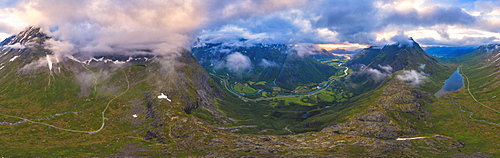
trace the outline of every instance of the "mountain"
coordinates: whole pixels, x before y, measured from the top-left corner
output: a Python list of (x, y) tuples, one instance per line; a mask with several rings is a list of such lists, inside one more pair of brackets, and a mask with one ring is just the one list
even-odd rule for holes
[(424, 71), (428, 73), (435, 73), (434, 67), (439, 66), (439, 62), (433, 57), (429, 55), (421, 48), (419, 44), (412, 39), (410, 39), (408, 43), (396, 43), (391, 45), (387, 45), (380, 49), (376, 47), (372, 47), (364, 49), (357, 54), (354, 58), (347, 63), (348, 66), (355, 67), (357, 66), (368, 67), (375, 69), (382, 70), (381, 66), (390, 66), (393, 72), (396, 71), (402, 70), (406, 68), (416, 69), (420, 69), (421, 66), (425, 65)]
[(290, 91), (295, 90), (297, 86), (301, 86), (311, 84), (323, 82), (327, 80), (331, 76), (335, 75), (339, 71), (334, 67), (321, 63), (314, 59), (334, 59), (339, 58), (326, 51), (309, 51), (305, 52), (283, 44), (266, 44), (234, 45), (222, 43), (213, 44), (209, 43), (193, 47), (192, 52), (198, 60), (209, 72), (221, 75), (229, 75), (239, 82), (245, 83), (249, 81), (256, 82), (267, 82), (264, 85), (256, 88), (271, 90), (276, 86), (286, 89)]
[[(184, 50), (171, 54), (153, 54), (149, 50), (132, 56), (119, 53), (99, 53), (92, 55), (73, 52), (58, 56), (47, 47), (51, 39), (40, 28), (32, 27), (3, 41), (0, 50), (0, 144), (2, 156), (11, 157), (159, 157), (373, 157), (402, 157), (491, 156), (497, 149), (485, 147), (491, 145), (486, 138), (497, 139), (495, 129), (483, 124), (473, 122), (449, 101), (433, 97), (433, 89), (444, 81), (443, 77), (454, 71), (429, 58), (415, 46), (388, 46), (384, 49), (366, 51), (362, 56), (375, 59), (372, 64), (364, 63), (367, 59), (356, 57), (360, 64), (352, 63), (353, 69), (357, 65), (366, 64), (356, 72), (360, 74), (369, 68), (388, 74), (372, 90), (355, 96), (345, 97), (350, 91), (343, 89), (336, 81), (352, 82), (353, 77), (338, 78), (325, 92), (308, 96), (291, 96), (288, 104), (281, 98), (258, 101), (245, 101), (220, 86), (224, 80), (206, 72), (189, 51)], [(240, 62), (251, 61), (255, 70), (264, 59), (284, 65), (289, 61), (290, 72), (313, 71), (293, 66), (307, 63), (311, 69), (320, 69), (314, 66), (318, 61), (304, 62), (302, 58), (292, 57), (293, 53), (284, 55), (280, 50), (284, 45), (277, 45), (270, 48), (265, 46), (238, 48)], [(479, 55), (473, 62), (468, 60), (463, 63), (472, 63), (487, 58), (492, 60), (480, 65), (495, 68), (497, 50), (486, 52), (481, 50), (466, 55)], [(410, 79), (415, 74), (425, 76), (426, 82), (419, 84)], [(330, 94), (336, 102), (312, 102)], [(229, 54), (210, 54), (227, 62), (228, 55), (236, 53), (229, 49)], [(243, 54), (253, 49), (272, 52)], [(199, 60), (205, 66), (217, 63), (209, 60)], [(230, 73), (231, 69), (227, 67), (221, 69), (207, 69)], [(482, 135), (471, 133), (479, 130), (487, 131)], [(464, 69), (465, 74), (472, 74), (473, 69)], [(302, 105), (297, 102), (307, 102), (313, 105)], [(492, 95), (477, 97), (483, 100)], [(495, 91), (481, 90), (495, 95)], [(457, 102), (468, 101), (457, 97)], [(482, 82), (473, 80), (473, 86)], [(254, 131), (250, 135), (244, 131)], [(491, 45), (484, 50), (496, 47)], [(425, 69), (419, 69), (425, 63)]]
[(428, 54), (438, 58), (446, 59), (449, 58), (453, 58), (461, 56), (469, 53), (475, 50), (477, 48), (469, 47), (426, 47), (428, 48), (424, 48), (424, 49)]
[[(46, 41), (50, 39), (39, 28), (31, 27), (19, 34), (3, 41), (0, 54), (0, 88), (0, 131), (2, 131), (2, 154), (14, 156), (48, 156), (53, 155), (94, 156), (124, 153), (141, 155), (143, 147), (159, 143), (167, 145), (173, 142), (181, 143), (186, 142), (197, 144), (196, 136), (189, 134), (207, 125), (209, 121), (223, 124), (230, 121), (217, 110), (215, 103), (218, 98), (223, 98), (225, 94), (198, 63), (189, 51), (179, 51), (176, 59), (152, 54), (129, 56), (110, 54), (87, 58), (81, 58), (75, 55), (55, 56), (52, 51), (46, 48)], [(161, 153), (161, 150), (147, 148), (149, 156)], [(206, 121), (193, 116), (195, 115), (206, 115)], [(32, 144), (29, 148), (42, 150), (29, 150), (25, 143)], [(187, 136), (191, 137), (179, 141), (178, 139)], [(164, 94), (168, 99), (158, 98)]]
[[(424, 74), (431, 75), (435, 74), (440, 71), (448, 71), (446, 66), (442, 64), (435, 58), (426, 53), (420, 46), (420, 45), (410, 38), (407, 42), (403, 42), (387, 45), (381, 48), (374, 46), (362, 50), (345, 64), (357, 72), (351, 74), (349, 79), (346, 83), (348, 87), (352, 87), (353, 90), (362, 93), (372, 90), (378, 86), (387, 77), (393, 73), (402, 70), (413, 70)], [(437, 85), (441, 83), (433, 83)]]

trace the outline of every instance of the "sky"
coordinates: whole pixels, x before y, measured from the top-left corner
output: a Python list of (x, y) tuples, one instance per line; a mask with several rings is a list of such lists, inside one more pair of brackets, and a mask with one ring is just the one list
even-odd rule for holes
[(52, 38), (52, 48), (60, 51), (101, 52), (124, 51), (134, 49), (152, 49), (156, 52), (167, 52), (187, 49), (196, 42), (201, 43), (236, 41), (243, 38), (249, 43), (318, 44), (336, 44), (335, 46), (383, 45), (406, 40), (410, 37), (422, 45), (433, 46), (475, 46), (493, 43), (500, 43), (500, 0), (355, 0), (196, 0), (84, 0), (0, 0), (0, 40), (15, 34), (29, 26), (38, 26)]

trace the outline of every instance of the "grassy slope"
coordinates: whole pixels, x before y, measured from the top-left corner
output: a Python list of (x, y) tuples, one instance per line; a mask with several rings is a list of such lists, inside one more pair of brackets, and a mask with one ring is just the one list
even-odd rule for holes
[[(483, 122), (471, 120), (468, 113), (460, 111), (459, 107), (450, 101), (451, 97), (465, 109), (474, 112), (473, 118), (482, 119), (496, 123), (500, 122), (499, 115), (481, 106), (472, 99), (465, 87), (459, 90), (439, 99), (434, 99), (435, 103), (434, 106), (428, 106), (424, 108), (433, 114), (432, 128), (424, 128), (425, 125), (420, 125), (420, 131), (427, 133), (437, 133), (455, 138), (466, 145), (459, 150), (452, 151), (448, 154), (456, 154), (460, 153), (470, 155), (477, 153), (484, 153), (496, 156), (500, 156), (500, 137), (497, 136), (500, 131), (500, 126), (488, 124)], [(498, 109), (497, 104), (500, 100), (491, 97), (498, 95), (498, 80), (493, 76), (487, 76), (497, 71), (493, 67), (485, 68), (481, 68), (483, 60), (481, 51), (476, 51), (459, 58), (447, 60), (447, 63), (453, 67), (456, 65), (462, 65), (463, 72), (469, 77), (470, 83), (471, 91), (478, 100), (488, 105)], [(449, 73), (440, 73), (444, 75)], [(467, 85), (465, 78), (464, 83)]]

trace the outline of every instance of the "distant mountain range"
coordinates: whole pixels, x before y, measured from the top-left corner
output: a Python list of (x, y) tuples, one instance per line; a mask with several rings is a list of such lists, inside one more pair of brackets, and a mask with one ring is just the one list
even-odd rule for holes
[(423, 49), (428, 53), (428, 54), (436, 57), (445, 59), (454, 58), (470, 53), (476, 49), (475, 47), (427, 47)]

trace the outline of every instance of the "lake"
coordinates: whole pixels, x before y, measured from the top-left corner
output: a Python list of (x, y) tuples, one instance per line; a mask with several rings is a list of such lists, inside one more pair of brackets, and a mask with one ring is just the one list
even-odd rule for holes
[(449, 92), (455, 91), (463, 87), (464, 87), (463, 77), (459, 72), (460, 68), (456, 68), (458, 69), (444, 82), (446, 84), (434, 95), (439, 98)]

